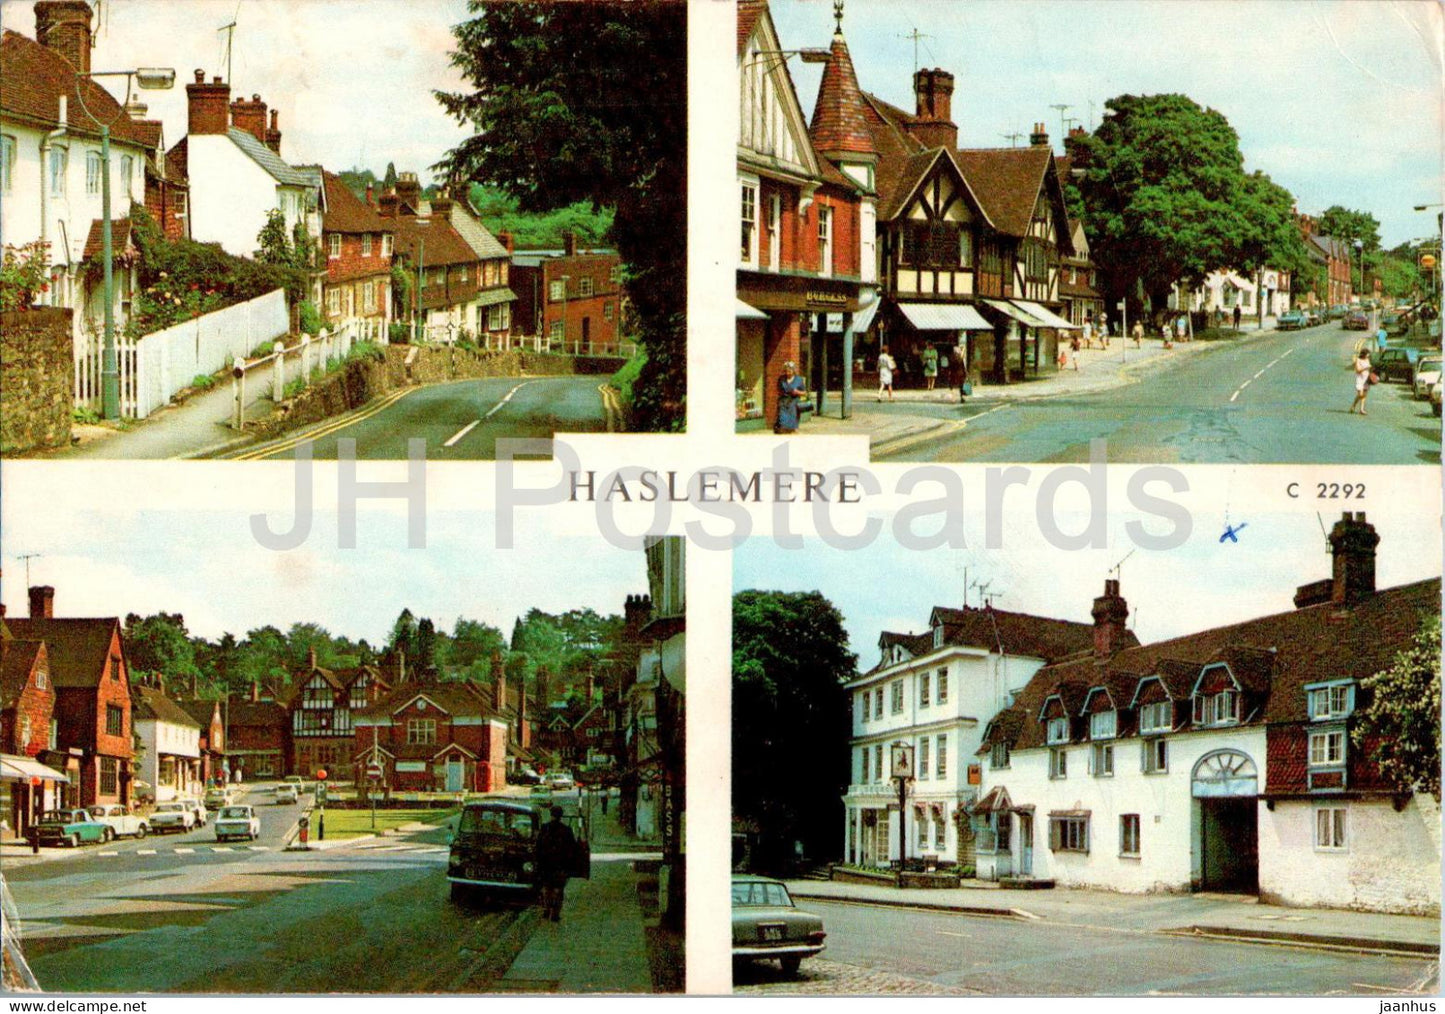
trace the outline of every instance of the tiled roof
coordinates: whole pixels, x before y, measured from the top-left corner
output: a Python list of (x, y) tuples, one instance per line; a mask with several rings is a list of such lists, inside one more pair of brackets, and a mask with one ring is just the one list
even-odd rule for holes
[(336, 174), (324, 171), (323, 180), (325, 199), (325, 208), (322, 225), (323, 231), (352, 234), (394, 232), (394, 220), (382, 218), (375, 210), (351, 192)]
[(897, 212), (888, 212), (904, 199), (894, 195), (907, 177), (909, 191), (917, 179), (916, 175), (907, 175), (907, 160), (922, 150), (922, 144), (906, 132), (906, 125), (914, 119), (903, 111), (864, 92), (865, 118), (878, 159), (875, 169), (875, 184), (879, 198), (879, 220), (886, 220)]
[(4, 641), (3, 664), (0, 668), (0, 710), (9, 707), (25, 689), (37, 657), (44, 648), (43, 642), (8, 639)]
[[(131, 242), (131, 220), (125, 219), (112, 219), (112, 257), (121, 258), (126, 254), (128, 249), (133, 250)], [(81, 259), (100, 258), (103, 252), (103, 235), (104, 223), (102, 219), (94, 219), (90, 226)]]
[(829, 59), (824, 69), (810, 127), (810, 136), (816, 149), (829, 157), (845, 154), (873, 155), (875, 151), (865, 107), (847, 45), (841, 33), (833, 35)]
[(767, 7), (766, 0), (738, 0), (737, 21), (737, 53), (740, 57), (745, 50), (747, 42), (756, 26), (759, 19)]
[(448, 216), (451, 225), (476, 253), (480, 260), (507, 258), (509, 254), (505, 246), (488, 230), (463, 201), (453, 200)]
[(52, 683), (58, 688), (92, 688), (97, 687), (105, 669), (112, 638), (120, 623), (118, 618), (93, 618), (7, 619), (7, 624), (15, 638), (22, 640), (37, 640), (46, 642)]
[(1100, 298), (1100, 293), (1087, 284), (1067, 281), (1061, 274), (1059, 286), (1061, 295), (1083, 298)]
[(248, 700), (234, 701), (230, 703), (227, 723), (229, 727), (287, 727), (289, 722), (285, 707), (280, 703), (273, 701), (263, 701), (255, 702)]
[(166, 173), (169, 179), (185, 182), (188, 178), (188, 138), (183, 137), (166, 153)]
[[(944, 624), (946, 643), (998, 650), (1000, 646), (1005, 654), (1042, 658), (1047, 661), (1055, 661), (1093, 648), (1093, 623), (1070, 621), (990, 608), (967, 608), (934, 607), (934, 618)], [(1126, 636), (1130, 644), (1138, 644), (1130, 631)]]
[(208, 729), (214, 714), (214, 709), (221, 706), (223, 718), (225, 714), (225, 707), (224, 702), (204, 699), (176, 700), (177, 705), (193, 718), (203, 730)]
[(226, 132), (229, 139), (278, 182), (285, 185), (308, 186), (313, 185), (313, 179), (309, 174), (290, 165), (248, 131), (232, 127)]
[(65, 58), (31, 38), (6, 29), (0, 41), (0, 74), (5, 84), (0, 90), (0, 111), (50, 128), (58, 125), (59, 97), (66, 96), (68, 108), (68, 130), (88, 136), (99, 137), (98, 123), (110, 123), (112, 140), (154, 148), (153, 131), (132, 119), (110, 93), (92, 79), (75, 77), (75, 70)]
[(445, 266), (478, 262), (478, 255), (447, 220), (434, 217), (426, 218), (402, 214), (391, 220), (396, 231), (395, 253), (408, 259), (414, 268), (417, 264), (419, 252), (425, 268)]
[(963, 149), (952, 154), (993, 225), (1001, 232), (1018, 237), (1026, 235), (1042, 188), (1046, 185), (1045, 174), (1050, 165), (1051, 150), (1043, 145), (1017, 148), (995, 149)]
[(204, 722), (200, 722), (160, 690), (150, 687), (134, 687), (132, 698), (132, 713), (135, 720), (153, 719), (192, 728), (204, 728), (209, 722), (209, 714)]
[(421, 694), (453, 716), (488, 716), (493, 714), (491, 689), (482, 685), (465, 682), (443, 682), (436, 679), (420, 682), (408, 682), (397, 686), (371, 706), (355, 713), (379, 717), (387, 716)]
[[(1301, 722), (1308, 720), (1305, 684), (1328, 679), (1363, 679), (1389, 666), (1397, 652), (1407, 646), (1426, 616), (1441, 611), (1441, 580), (1436, 578), (1381, 591), (1349, 608), (1324, 603), (1124, 650), (1111, 657), (1106, 670), (1121, 691), (1147, 676), (1160, 675), (1174, 701), (1186, 701), (1203, 667), (1217, 661), (1225, 661), (1246, 690), (1264, 703), (1255, 720), (1270, 724)], [(1023, 715), (1014, 747), (1044, 746), (1044, 731), (1035, 719), (1044, 700), (1061, 683), (1083, 680), (1086, 671), (1098, 669), (1092, 657), (1041, 667), (1013, 705)], [(1188, 721), (1187, 707), (1176, 720)]]

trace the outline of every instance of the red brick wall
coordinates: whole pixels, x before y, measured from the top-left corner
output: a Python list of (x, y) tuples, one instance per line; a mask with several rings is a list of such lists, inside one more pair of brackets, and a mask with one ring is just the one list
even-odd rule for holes
[[(0, 718), (3, 723), (0, 733), (0, 746), (5, 752), (33, 757), (48, 746), (49, 729), (55, 702), (55, 693), (48, 687), (42, 690), (36, 687), (33, 668), (31, 675), (13, 708), (7, 709)], [(24, 742), (16, 741), (26, 716), (30, 719), (30, 738)], [(43, 650), (36, 658), (41, 666), (47, 669)]]
[[(322, 248), (327, 258), (327, 280), (334, 283), (376, 274), (389, 274), (391, 257), (381, 255), (382, 233), (372, 234), (371, 256), (363, 256), (362, 236), (358, 234), (324, 233)], [(335, 257), (330, 256), (330, 239), (331, 235), (339, 235), (341, 240), (340, 256)]]
[[(107, 667), (96, 693), (95, 732), (95, 751), (99, 754), (123, 758), (128, 761), (133, 756), (133, 748), (129, 680), (121, 650), (118, 627), (113, 634)], [(122, 709), (122, 733), (117, 737), (106, 732), (107, 708), (113, 705)]]
[(778, 386), (783, 373), (783, 365), (789, 361), (797, 363), (800, 349), (800, 328), (798, 316), (795, 312), (773, 312), (765, 325), (763, 385), (764, 418), (770, 425), (776, 422), (778, 401)]
[[(556, 258), (543, 262), (540, 294), (542, 319), (538, 333), (545, 337), (549, 335), (552, 323), (566, 319), (566, 335), (569, 341), (582, 341), (584, 320), (588, 321), (588, 339), (592, 342), (611, 342), (616, 340), (621, 314), (621, 286), (612, 280), (611, 272), (621, 262), (615, 254), (579, 254), (573, 256)], [(553, 301), (550, 297), (551, 282), (566, 276), (567, 299)], [(593, 295), (581, 296), (581, 283), (584, 278), (591, 280)], [(605, 305), (611, 303), (611, 320), (607, 319)], [(519, 293), (524, 301), (527, 294)]]

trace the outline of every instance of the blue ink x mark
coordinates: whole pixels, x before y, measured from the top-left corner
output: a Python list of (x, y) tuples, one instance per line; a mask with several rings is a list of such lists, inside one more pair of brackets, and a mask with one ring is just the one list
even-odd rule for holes
[(1247, 523), (1242, 523), (1237, 526), (1226, 526), (1224, 533), (1219, 537), (1219, 542), (1223, 543), (1227, 540), (1234, 543), (1238, 543), (1237, 533), (1247, 526)]

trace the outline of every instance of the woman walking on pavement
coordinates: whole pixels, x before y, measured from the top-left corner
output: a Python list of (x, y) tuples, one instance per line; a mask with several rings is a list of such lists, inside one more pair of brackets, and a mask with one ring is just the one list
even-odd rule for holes
[(879, 382), (878, 401), (882, 401), (884, 391), (886, 390), (890, 401), (893, 401), (893, 373), (897, 367), (894, 359), (889, 353), (887, 346), (882, 346), (878, 359), (878, 368)]
[(1366, 347), (1361, 347), (1354, 364), (1355, 378), (1355, 397), (1349, 411), (1353, 413), (1358, 409), (1359, 414), (1367, 415), (1365, 407), (1368, 391), (1374, 377), (1371, 366), (1370, 354)]
[(774, 429), (775, 434), (793, 434), (799, 427), (801, 414), (800, 403), (806, 392), (802, 378), (796, 376), (796, 368), (793, 362), (789, 361), (784, 363), (783, 374), (779, 379), (777, 416)]

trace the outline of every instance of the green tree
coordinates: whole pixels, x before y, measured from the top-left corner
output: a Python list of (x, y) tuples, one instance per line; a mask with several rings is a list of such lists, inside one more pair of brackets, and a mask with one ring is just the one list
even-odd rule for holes
[(463, 670), (480, 662), (489, 673), (492, 653), (506, 649), (501, 632), (489, 624), (458, 617), (451, 635), (450, 664)]
[(428, 676), (434, 676), (438, 670), (438, 641), (436, 627), (431, 619), (424, 617), (418, 621), (415, 643), (416, 647), (416, 657), (415, 662), (418, 672)]
[(399, 650), (404, 651), (410, 663), (416, 658), (416, 647), (417, 625), (416, 620), (409, 608), (403, 608), (394, 624), (387, 642), (387, 651), (392, 652)]
[(638, 312), (638, 339), (648, 347), (648, 357), (632, 408), (634, 427), (652, 430), (680, 430), (685, 415), (685, 345), (683, 321), (686, 251), (686, 5), (681, 3), (568, 3), (468, 1), (469, 19), (452, 28), (458, 45), (451, 57), (472, 91), (435, 94), (445, 111), (476, 131), (435, 166), (452, 183), (490, 182), (516, 197), (523, 211), (544, 211), (586, 201), (594, 208), (615, 208), (611, 238), (632, 277), (627, 292)]
[(161, 612), (144, 618), (134, 613), (126, 615), (124, 629), (127, 660), (132, 672), (138, 675), (158, 675), (167, 681), (179, 680), (179, 685), (189, 690), (191, 683), (200, 677), (201, 673), (196, 661), (195, 647), (187, 632), (183, 616)]
[(257, 235), (257, 247), (255, 258), (259, 262), (294, 268), (294, 253), (286, 231), (284, 217), (279, 209), (272, 209), (268, 212), (266, 221)]
[[(1295, 216), (1293, 195), (1261, 171), (1242, 177), (1235, 199), (1235, 219), (1243, 227), (1233, 243), (1237, 251), (1231, 266), (1243, 274), (1251, 276), (1259, 283), (1264, 269), (1269, 268), (1294, 274), (1301, 272), (1311, 263)], [(1257, 311), (1262, 324), (1265, 308), (1263, 298), (1256, 300)]]
[(1317, 220), (1319, 234), (1346, 240), (1352, 247), (1356, 241), (1361, 242), (1367, 254), (1380, 249), (1379, 221), (1370, 213), (1345, 208), (1339, 205), (1333, 205), (1322, 213)]
[(297, 622), (290, 627), (286, 635), (287, 643), (285, 663), (292, 672), (298, 672), (309, 665), (311, 653), (315, 652), (316, 662), (320, 667), (331, 669), (339, 667), (340, 657), (330, 633), (323, 627), (313, 622)]
[(732, 787), (734, 816), (754, 823), (762, 830), (755, 857), (762, 868), (783, 869), (793, 856), (793, 841), (802, 841), (809, 857), (837, 856), (842, 797), (849, 780), (850, 709), (844, 683), (855, 674), (856, 656), (848, 650), (842, 615), (821, 593), (753, 591), (736, 593), (733, 604), (732, 707)]
[(394, 187), (398, 181), (398, 175), (393, 162), (388, 162), (382, 181), (383, 189), (388, 190)]
[(1065, 142), (1082, 176), (1073, 180), (1078, 194), (1072, 205), (1080, 212), (1093, 257), (1110, 283), (1112, 297), (1134, 295), (1139, 288), (1153, 306), (1160, 306), (1176, 282), (1197, 285), (1213, 270), (1234, 267), (1249, 230), (1241, 220), (1237, 194), (1244, 178), (1238, 136), (1225, 117), (1216, 110), (1203, 108), (1183, 94), (1124, 95), (1108, 100), (1104, 119), (1094, 133), (1078, 135)]
[(1354, 744), (1365, 751), (1378, 766), (1385, 780), (1399, 792), (1422, 791), (1440, 799), (1441, 745), (1441, 621), (1438, 614), (1427, 617), (1407, 648), (1400, 650), (1389, 667), (1363, 680), (1361, 688), (1372, 697), (1351, 733)]
[(290, 684), (289, 645), (287, 637), (276, 626), (268, 625), (248, 632), (240, 647), (240, 660), (237, 669), (240, 676), (241, 689), (248, 691), (251, 684), (257, 683), (264, 687), (283, 688)]

